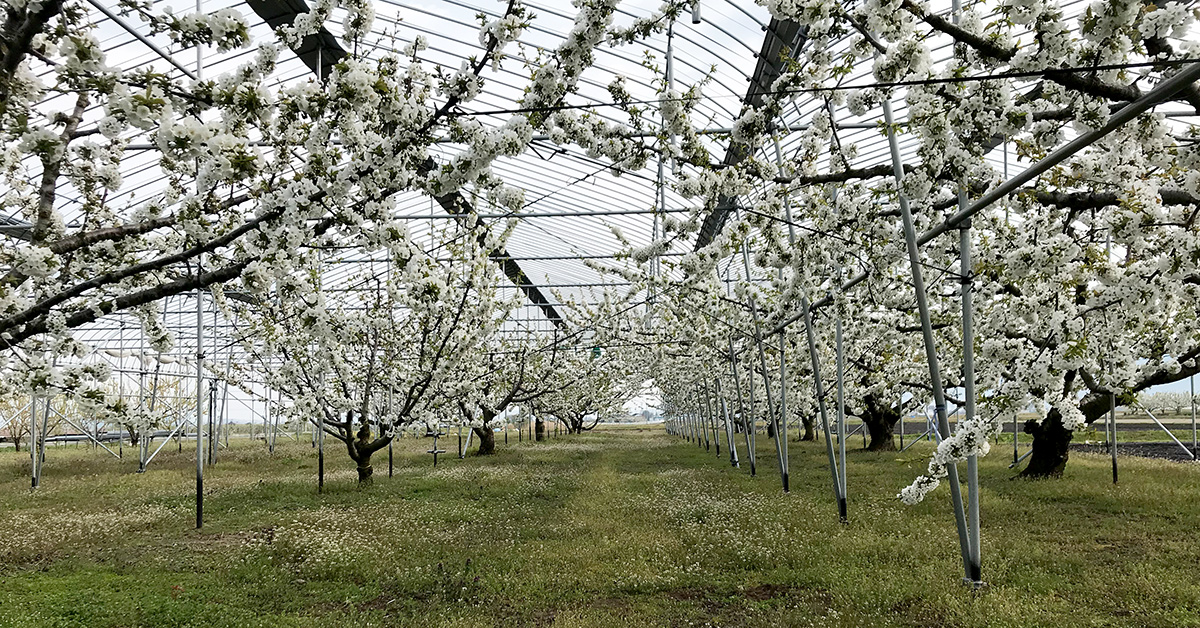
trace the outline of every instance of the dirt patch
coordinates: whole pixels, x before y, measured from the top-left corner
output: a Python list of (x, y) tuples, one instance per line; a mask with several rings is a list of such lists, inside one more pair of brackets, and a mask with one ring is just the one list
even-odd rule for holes
[(747, 598), (756, 601), (764, 601), (775, 598), (791, 597), (791, 593), (800, 589), (794, 586), (773, 584), (761, 584), (746, 590), (744, 593)]
[[(1173, 442), (1131, 442), (1117, 444), (1117, 452), (1119, 456), (1135, 456), (1162, 459), (1179, 462), (1192, 462), (1193, 458)], [(1108, 448), (1103, 444), (1074, 443), (1070, 445), (1070, 450), (1089, 453), (1108, 454)]]
[[(183, 543), (184, 547), (191, 549), (231, 549), (241, 547), (253, 540), (261, 537), (262, 533), (255, 531), (242, 531), (225, 533), (207, 534), (201, 532), (187, 538)], [(273, 537), (273, 530), (271, 530), (271, 537)]]

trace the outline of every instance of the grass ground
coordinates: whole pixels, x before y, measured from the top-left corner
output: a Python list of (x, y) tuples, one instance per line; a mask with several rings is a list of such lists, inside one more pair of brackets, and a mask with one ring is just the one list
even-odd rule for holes
[(976, 593), (958, 583), (961, 566), (945, 488), (917, 507), (904, 507), (892, 496), (924, 467), (928, 449), (888, 455), (851, 452), (849, 470), (850, 525), (837, 525), (823, 445), (792, 443), (792, 494), (779, 491), (771, 441), (760, 437), (760, 478), (657, 430), (626, 428), (533, 444), (512, 442), (491, 459), (448, 459), (431, 470), (426, 440), (398, 440), (395, 478), (387, 478), (386, 455), (376, 459), (376, 485), (361, 491), (344, 453), (333, 448), (326, 494), (315, 493), (315, 455), (308, 446), (288, 445), (269, 457), (259, 444), (242, 443), (208, 471), (205, 530), (193, 530), (193, 459), (166, 449), (147, 474), (134, 474), (136, 464), (84, 448), (49, 450), (42, 489), (28, 492), (28, 454), (0, 453), (0, 626), (687, 626), (1200, 626), (1200, 465), (1123, 458), (1120, 486), (1111, 485), (1107, 457), (1073, 454), (1064, 480), (1035, 482), (1012, 480), (1003, 451), (981, 462), (984, 572), (989, 585)]

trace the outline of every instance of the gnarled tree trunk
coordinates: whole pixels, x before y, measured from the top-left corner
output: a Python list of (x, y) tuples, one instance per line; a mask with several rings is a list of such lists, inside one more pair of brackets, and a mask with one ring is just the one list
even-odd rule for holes
[(370, 485), (373, 481), (373, 468), (371, 464), (371, 459), (374, 453), (384, 447), (391, 441), (392, 437), (388, 436), (372, 440), (369, 424), (364, 418), (354, 438), (345, 441), (349, 456), (355, 462), (358, 475), (358, 482), (360, 486)]
[(1020, 475), (1027, 478), (1038, 478), (1061, 477), (1069, 456), (1069, 445), (1074, 434), (1064, 427), (1060, 412), (1056, 409), (1052, 408), (1043, 421), (1028, 420), (1024, 425), (1023, 432), (1032, 436), (1032, 451), (1028, 464)]
[(798, 441), (808, 441), (812, 442), (817, 441), (815, 425), (815, 419), (810, 416), (801, 417), (801, 423), (802, 429)]
[(478, 439), (479, 446), (476, 455), (490, 455), (494, 454), (496, 450), (495, 445), (495, 433), (492, 428), (487, 427), (486, 422), (484, 427), (471, 428)]
[(483, 426), (472, 429), (479, 442), (477, 455), (491, 455), (495, 453), (495, 434), (490, 425), (495, 418), (497, 413), (486, 407), (481, 409), (481, 416), (483, 420)]
[(894, 437), (894, 428), (896, 421), (882, 420), (875, 416), (873, 421), (865, 421), (869, 437), (869, 442), (865, 451), (896, 451), (896, 447)]
[(370, 462), (371, 454), (368, 454), (361, 459), (355, 461), (357, 465), (356, 469), (358, 477), (358, 483), (361, 485), (369, 485), (373, 483), (373, 468)]
[[(1065, 428), (1058, 410), (1052, 408), (1043, 421), (1039, 424), (1032, 420), (1026, 422), (1023, 431), (1032, 436), (1032, 450), (1028, 465), (1021, 473), (1021, 477), (1034, 478), (1060, 477), (1068, 460), (1069, 448), (1073, 433)], [(1080, 409), (1084, 416), (1085, 424), (1089, 425), (1103, 417), (1109, 410), (1111, 402), (1108, 393), (1090, 393), (1080, 402)], [(1118, 399), (1118, 404), (1129, 402)]]
[(541, 418), (537, 418), (535, 422), (535, 440), (539, 442), (545, 440), (546, 436), (546, 426), (544, 420)]
[(869, 436), (869, 442), (865, 451), (895, 451), (894, 429), (901, 416), (901, 408), (884, 403), (876, 396), (872, 394), (864, 396), (864, 409), (860, 417), (866, 426)]

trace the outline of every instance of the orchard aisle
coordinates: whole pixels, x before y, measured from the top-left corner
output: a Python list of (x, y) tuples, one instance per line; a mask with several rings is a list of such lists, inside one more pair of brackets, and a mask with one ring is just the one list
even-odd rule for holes
[(772, 474), (773, 446), (762, 437), (758, 479), (707, 451), (666, 436), (657, 428), (623, 428), (499, 448), (495, 457), (445, 460), (432, 470), (424, 438), (397, 440), (395, 478), (377, 467), (375, 486), (361, 491), (351, 461), (332, 457), (326, 495), (315, 494), (315, 457), (308, 446), (283, 446), (272, 458), (249, 442), (226, 453), (211, 471), (210, 523), (201, 534), (190, 529), (189, 456), (170, 452), (158, 468), (137, 476), (133, 462), (100, 457), (89, 449), (50, 449), (44, 486), (32, 496), (24, 487), (28, 458), (5, 450), (0, 457), (0, 626), (599, 626), (706, 625), (733, 626), (1008, 626), (1071, 625), (1186, 626), (1200, 617), (1200, 587), (1192, 575), (1200, 559), (1200, 542), (1189, 531), (1200, 528), (1200, 466), (1129, 458), (1119, 488), (1105, 482), (1106, 457), (1075, 455), (1065, 479), (1057, 482), (1011, 481), (1002, 456), (983, 459), (984, 556), (990, 586), (973, 595), (951, 577), (958, 559), (951, 513), (943, 498), (907, 508), (892, 497), (925, 463), (929, 452), (849, 455), (850, 525), (840, 527), (830, 494), (822, 444), (792, 443), (792, 494), (782, 495)]

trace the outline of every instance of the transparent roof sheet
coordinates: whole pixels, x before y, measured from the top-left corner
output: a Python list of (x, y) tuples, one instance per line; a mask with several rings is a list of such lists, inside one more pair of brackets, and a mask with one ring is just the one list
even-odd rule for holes
[[(620, 294), (631, 289), (628, 283), (593, 269), (584, 260), (619, 267), (631, 262), (613, 258), (624, 249), (614, 233), (615, 228), (636, 247), (651, 244), (657, 212), (685, 217), (696, 205), (668, 188), (665, 205), (659, 209), (657, 163), (616, 176), (606, 163), (578, 149), (536, 139), (527, 153), (497, 162), (492, 170), (510, 185), (524, 189), (526, 204), (522, 212), (511, 216), (495, 208), (475, 207), (485, 221), (520, 220), (506, 248), (528, 277), (558, 304), (565, 300), (594, 301), (605, 285)], [(681, 89), (705, 80), (698, 118), (708, 130), (703, 139), (716, 162), (729, 151), (729, 132), (754, 81), (765, 39), (773, 37), (768, 10), (749, 0), (702, 0), (702, 23), (677, 22), (671, 36), (674, 78)], [(442, 1), (376, 0), (374, 26), (381, 46), (368, 54), (381, 55), (385, 46), (399, 50), (420, 34), (430, 42), (424, 60), (455, 71), (466, 58), (480, 53), (477, 15), (499, 16), (505, 5), (491, 0), (446, 0)], [(117, 15), (116, 0), (87, 0), (115, 15), (92, 12), (97, 36), (107, 50), (110, 64), (125, 68), (150, 67), (178, 78), (197, 73), (197, 51), (176, 46), (133, 17)], [(616, 77), (623, 76), (634, 99), (656, 100), (656, 85), (644, 64), (664, 65), (667, 49), (666, 33), (639, 44), (601, 50), (568, 103), (618, 122), (627, 121), (612, 107), (606, 86)], [(530, 71), (513, 58), (489, 74), (483, 94), (462, 108), (489, 124), (502, 124), (519, 100)], [(855, 169), (891, 163), (878, 106), (857, 117), (841, 106), (832, 111), (841, 144), (858, 146)], [(150, 138), (145, 132), (130, 136), (131, 147), (121, 165), (124, 184), (113, 200), (128, 200), (130, 212), (164, 185), (155, 150), (148, 150)], [(525, 3), (537, 17), (519, 42), (529, 52), (554, 47), (570, 29), (573, 12), (568, 3), (554, 0), (529, 0)], [(346, 249), (330, 251), (321, 281), (328, 290), (354, 291), (353, 280), (383, 263), (380, 253)], [(825, 105), (825, 93), (799, 94), (780, 122), (780, 149), (787, 156), (801, 149), (799, 134)], [(407, 221), (410, 231), (426, 241), (439, 225), (452, 218), (429, 196), (410, 192), (399, 199), (396, 213)], [(134, 318), (114, 314), (81, 331), (80, 338), (103, 347), (128, 348), (140, 342)], [(189, 296), (173, 297), (164, 308), (167, 325), (176, 331), (179, 354), (194, 353), (195, 301)], [(255, 40), (271, 39), (270, 28), (244, 3), (237, 0), (199, 0), (202, 11), (236, 8), (250, 21)], [(232, 70), (254, 53), (246, 50), (220, 54), (210, 50), (203, 53), (203, 75), (210, 78)], [(279, 86), (313, 79), (313, 72), (295, 54), (283, 53), (273, 79)], [(1001, 144), (986, 157), (998, 170), (1011, 177), (1029, 165)], [(652, 14), (661, 3), (657, 0), (634, 0), (620, 5), (618, 24)], [(513, 325), (531, 329), (552, 330), (540, 309), (529, 304), (518, 311)], [(860, 87), (874, 83), (869, 64), (861, 64), (849, 75), (827, 80), (827, 86)], [(68, 227), (78, 219), (78, 198), (64, 186), (57, 200)], [(951, 56), (950, 41), (945, 36), (929, 35), (936, 67)], [(916, 139), (901, 135), (900, 149), (903, 160), (915, 159)], [(897, 119), (905, 119), (904, 88), (891, 92)], [(673, 242), (667, 256), (681, 256), (695, 247), (695, 240)], [(1080, 0), (1061, 5), (1070, 22), (1089, 5)], [(209, 310), (205, 324), (224, 334), (232, 330)], [(1194, 113), (1166, 104), (1159, 109), (1195, 122)], [(727, 260), (722, 274), (741, 277), (740, 260)], [(93, 106), (82, 126), (94, 125), (103, 113)], [(949, 0), (927, 3), (941, 14), (949, 13)], [(46, 110), (66, 108), (61, 98), (45, 102)], [(829, 170), (828, 150), (819, 157), (818, 171)], [(1013, 89), (1028, 90), (1036, 82), (1016, 82)], [(338, 37), (340, 21), (334, 18), (328, 28)], [(22, 218), (6, 209), (8, 223)], [(53, 70), (43, 65), (34, 69), (48, 75)], [(446, 156), (458, 147), (446, 144)], [(192, 10), (190, 3), (175, 10)]]

